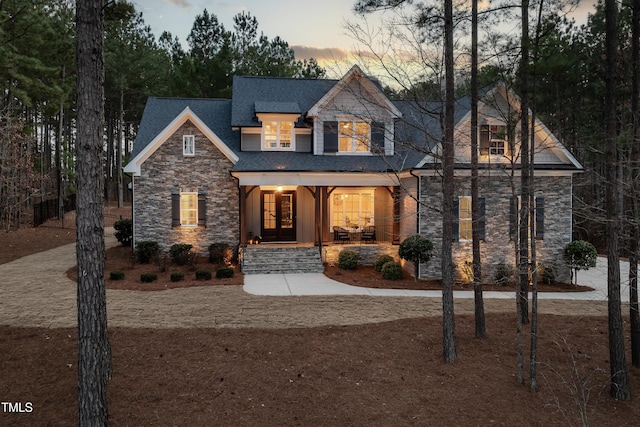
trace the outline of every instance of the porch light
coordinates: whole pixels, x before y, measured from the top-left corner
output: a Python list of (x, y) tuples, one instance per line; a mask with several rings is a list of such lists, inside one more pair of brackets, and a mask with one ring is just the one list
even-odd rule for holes
[(281, 192), (283, 191), (283, 187), (280, 185), (278, 185), (276, 190), (277, 192)]

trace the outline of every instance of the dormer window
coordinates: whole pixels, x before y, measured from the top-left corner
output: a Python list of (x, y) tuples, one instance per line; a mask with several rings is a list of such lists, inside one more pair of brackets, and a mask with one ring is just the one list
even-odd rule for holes
[(480, 155), (488, 155), (503, 156), (507, 153), (508, 147), (508, 139), (507, 126), (502, 124), (489, 124), (480, 126)]
[(195, 136), (193, 135), (183, 135), (183, 155), (186, 157), (191, 157), (195, 155)]
[(370, 153), (370, 143), (371, 127), (369, 123), (355, 120), (350, 120), (348, 121), (339, 121), (338, 125), (339, 129), (339, 153)]
[(293, 122), (283, 121), (265, 121), (263, 124), (263, 148), (266, 150), (291, 150), (293, 146), (293, 141), (294, 137), (293, 130), (294, 129)]

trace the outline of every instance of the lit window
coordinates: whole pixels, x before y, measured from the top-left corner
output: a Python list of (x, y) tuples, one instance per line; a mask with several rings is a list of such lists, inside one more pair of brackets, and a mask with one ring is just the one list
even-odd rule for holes
[(370, 131), (371, 127), (369, 123), (357, 121), (353, 120), (354, 121), (339, 121), (339, 152), (369, 152)]
[(198, 197), (197, 193), (181, 193), (180, 198), (180, 225), (185, 226), (197, 226), (198, 222)]
[(293, 131), (294, 129), (293, 122), (285, 121), (265, 121), (263, 124), (263, 145), (265, 150), (293, 149)]
[(373, 190), (367, 190), (343, 192), (337, 190), (332, 193), (332, 211), (331, 215), (332, 219), (332, 227), (337, 226), (347, 228), (353, 230), (361, 230), (365, 227), (374, 225), (374, 194)]
[(465, 196), (463, 197), (459, 197), (459, 205), (458, 203), (459, 211), (459, 241), (468, 241), (472, 240), (472, 218), (471, 197)]
[(194, 156), (195, 154), (195, 137), (192, 135), (184, 135), (183, 138), (183, 155), (186, 156)]

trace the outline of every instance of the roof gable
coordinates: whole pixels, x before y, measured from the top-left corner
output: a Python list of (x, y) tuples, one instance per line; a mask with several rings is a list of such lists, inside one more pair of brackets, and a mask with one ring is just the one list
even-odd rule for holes
[[(141, 171), (142, 164), (172, 135), (187, 121), (193, 123), (208, 140), (214, 145), (234, 164), (238, 162), (239, 158), (226, 142), (210, 127), (208, 123), (217, 123), (210, 120), (206, 122), (187, 104), (178, 114), (173, 115), (174, 108), (186, 103), (202, 104), (202, 101), (207, 101), (211, 111), (222, 105), (213, 100), (202, 100), (166, 99), (150, 98), (144, 114), (138, 134), (135, 141), (131, 160), (124, 169), (124, 172), (139, 175)], [(227, 122), (223, 120), (221, 124), (226, 126)], [(169, 117), (173, 117), (171, 121), (166, 123)], [(198, 106), (203, 108), (204, 104)]]
[(354, 65), (346, 75), (340, 80), (320, 99), (308, 110), (308, 116), (314, 117), (318, 115), (321, 110), (328, 105), (344, 90), (348, 90), (350, 84), (356, 79), (373, 99), (377, 105), (386, 109), (395, 118), (399, 117), (403, 114), (396, 107), (384, 94), (381, 89), (368, 78), (357, 65)]

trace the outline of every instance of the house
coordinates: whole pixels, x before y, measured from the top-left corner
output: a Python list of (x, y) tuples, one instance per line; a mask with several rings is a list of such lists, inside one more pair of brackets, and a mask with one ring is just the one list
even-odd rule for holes
[[(315, 80), (234, 76), (232, 100), (149, 98), (125, 172), (133, 176), (134, 242), (153, 240), (166, 249), (173, 243), (190, 243), (199, 252), (206, 252), (209, 243), (224, 242), (247, 251), (256, 247), (282, 246), (263, 243), (298, 243), (289, 247), (311, 246), (327, 260), (336, 260), (338, 251), (347, 247), (359, 251), (364, 263), (370, 263), (381, 253), (397, 254), (397, 245), (406, 237), (420, 232), (438, 247), (441, 240), (441, 189), (438, 156), (441, 128), (437, 113), (442, 104), (388, 100), (378, 83), (354, 66), (341, 80)], [(519, 167), (517, 134), (511, 131), (519, 100), (502, 85), (484, 92), (480, 106), (480, 195), (482, 199), (482, 245), (486, 279), (490, 281), (493, 267), (500, 263), (514, 264), (515, 213), (518, 205)], [(560, 279), (570, 273), (559, 261), (572, 233), (571, 204), (572, 176), (583, 168), (539, 120), (536, 124), (536, 217), (539, 260), (554, 266)], [(460, 266), (471, 258), (469, 100), (463, 97), (456, 106), (456, 194), (454, 260)], [(421, 267), (420, 277), (439, 277), (439, 256)], [(262, 245), (251, 245), (259, 237)]]

